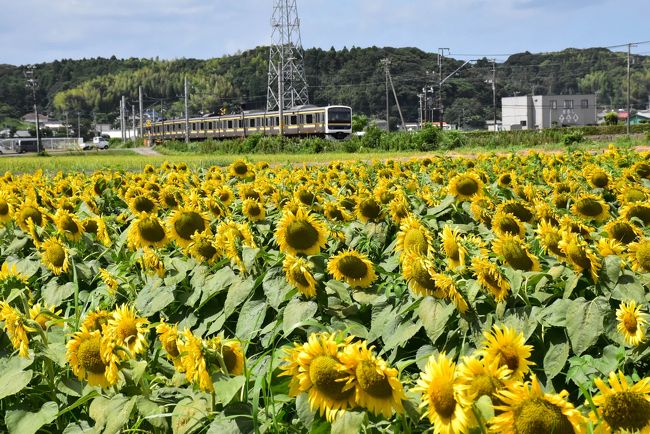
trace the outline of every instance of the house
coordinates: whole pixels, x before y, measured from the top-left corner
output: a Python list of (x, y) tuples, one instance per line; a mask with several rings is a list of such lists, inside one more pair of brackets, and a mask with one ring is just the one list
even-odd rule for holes
[[(36, 117), (34, 113), (31, 112), (26, 114), (22, 117), (22, 121), (32, 123), (36, 123)], [(47, 115), (39, 114), (38, 117), (40, 123), (43, 123), (48, 122), (49, 119)]]
[(650, 124), (650, 110), (645, 110), (647, 111), (639, 111), (634, 114), (630, 117), (630, 125)]
[(580, 95), (532, 95), (509, 97), (502, 98), (502, 124), (504, 130), (528, 130), (567, 126), (596, 125), (596, 95), (590, 94), (582, 94)]

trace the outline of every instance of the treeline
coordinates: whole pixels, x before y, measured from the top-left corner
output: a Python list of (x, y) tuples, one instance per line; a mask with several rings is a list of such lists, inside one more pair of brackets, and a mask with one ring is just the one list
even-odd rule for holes
[[(36, 92), (39, 105), (55, 115), (65, 112), (81, 112), (83, 117), (90, 117), (93, 112), (101, 122), (113, 121), (117, 115), (120, 97), (125, 94), (130, 104), (138, 101), (138, 86), (143, 86), (146, 105), (168, 117), (179, 116), (183, 110), (183, 80), (186, 75), (190, 83), (190, 113), (194, 115), (224, 110), (229, 112), (265, 108), (268, 67), (268, 47), (258, 47), (241, 53), (210, 60), (183, 59), (168, 61), (153, 59), (104, 59), (64, 60), (37, 65), (36, 73), (40, 85)], [(405, 119), (415, 121), (419, 113), (419, 96), (423, 87), (433, 86), (433, 91), (428, 93), (430, 106), (438, 106), (437, 55), (414, 48), (384, 48), (372, 47), (337, 50), (310, 49), (305, 51), (305, 66), (311, 102), (315, 104), (349, 104), (356, 113), (385, 118), (385, 76), (380, 60), (390, 58), (392, 76)], [(496, 66), (497, 104), (502, 96), (521, 94), (555, 94), (598, 93), (599, 104), (620, 107), (626, 104), (626, 54), (601, 48), (583, 50), (569, 49), (560, 52), (539, 54), (519, 53)], [(466, 127), (481, 128), (493, 117), (492, 94), (492, 65), (488, 59), (481, 59), (462, 69), (443, 85), (442, 94), (445, 121)], [(31, 95), (25, 87), (24, 68), (0, 64), (0, 117), (18, 117), (32, 109)], [(631, 94), (633, 106), (645, 108), (650, 92), (650, 56), (633, 56)], [(462, 65), (461, 61), (448, 58), (443, 61), (443, 77)], [(400, 119), (391, 94), (390, 124), (396, 125)], [(437, 121), (440, 112), (434, 111), (430, 115)]]

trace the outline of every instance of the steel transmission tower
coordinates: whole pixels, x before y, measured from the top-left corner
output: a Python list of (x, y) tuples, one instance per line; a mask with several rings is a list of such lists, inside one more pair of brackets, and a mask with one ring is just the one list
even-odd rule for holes
[(267, 98), (267, 111), (280, 110), (309, 103), (307, 84), (305, 78), (303, 52), (300, 33), (300, 23), (297, 10), (296, 0), (274, 0), (273, 15), (271, 20), (272, 30), (272, 38), (269, 57), (269, 64)]

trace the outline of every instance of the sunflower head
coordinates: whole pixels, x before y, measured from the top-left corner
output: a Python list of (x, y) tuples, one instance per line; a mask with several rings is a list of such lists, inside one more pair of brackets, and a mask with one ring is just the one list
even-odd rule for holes
[(530, 369), (530, 365), (535, 365), (528, 360), (531, 355), (532, 346), (525, 344), (524, 336), (522, 332), (517, 333), (514, 329), (506, 326), (499, 326), (495, 324), (490, 332), (484, 332), (485, 340), (479, 353), (484, 359), (485, 363), (491, 364), (494, 360), (500, 366), (506, 366), (511, 372), (512, 379), (520, 380)]
[(483, 188), (483, 182), (477, 174), (470, 172), (456, 175), (450, 181), (448, 189), (451, 194), (461, 201), (470, 200), (475, 195), (480, 193)]
[(295, 214), (286, 210), (277, 225), (275, 237), (281, 251), (295, 255), (299, 253), (307, 255), (313, 255), (319, 253), (321, 249), (326, 246), (328, 233), (325, 225), (310, 214), (299, 207)]
[(242, 212), (246, 218), (253, 222), (263, 220), (266, 214), (264, 206), (258, 200), (252, 199), (245, 199), (242, 204)]
[(103, 348), (101, 335), (98, 330), (90, 331), (82, 327), (80, 331), (74, 334), (73, 338), (67, 344), (66, 358), (74, 373), (79, 379), (88, 381), (89, 385), (107, 388), (114, 383), (107, 378), (107, 374), (109, 369), (109, 365), (102, 356)]
[(650, 238), (643, 238), (637, 242), (629, 244), (628, 249), (629, 252), (628, 257), (632, 265), (632, 269), (635, 271), (644, 272), (650, 272)]
[(586, 220), (593, 220), (599, 222), (609, 219), (609, 205), (605, 203), (602, 199), (594, 195), (589, 194), (585, 194), (578, 197), (571, 209), (575, 215)]
[(424, 297), (428, 295), (440, 298), (445, 296), (444, 290), (438, 286), (435, 278), (436, 274), (433, 263), (428, 257), (418, 254), (413, 251), (409, 251), (405, 255), (402, 262), (402, 273), (404, 278), (407, 282), (410, 289), (414, 294)]
[(473, 272), (482, 288), (492, 295), (497, 302), (500, 302), (506, 299), (510, 290), (510, 285), (499, 269), (497, 265), (491, 262), (485, 257), (474, 257), (471, 262)]
[(461, 242), (461, 237), (457, 229), (452, 229), (449, 225), (445, 225), (442, 232), (441, 236), (443, 248), (447, 259), (448, 267), (451, 269), (461, 268), (465, 266), (465, 262), (467, 254), (467, 251)]
[(638, 225), (637, 219), (639, 220), (646, 226), (650, 225), (650, 204), (633, 202), (626, 205), (620, 210), (620, 214), (628, 221)]
[(400, 230), (397, 235), (396, 245), (395, 249), (400, 252), (404, 252), (404, 253), (413, 251), (419, 255), (426, 255), (432, 250), (432, 238), (428, 229), (416, 218), (412, 216), (408, 216), (401, 221)]
[(348, 250), (340, 253), (330, 258), (327, 264), (328, 272), (333, 275), (335, 279), (346, 282), (352, 287), (363, 288), (369, 287), (377, 278), (373, 264), (366, 255), (353, 250)]
[(144, 193), (133, 196), (128, 203), (129, 207), (133, 213), (137, 215), (141, 213), (154, 213), (157, 211), (158, 205), (157, 201), (152, 197), (150, 193)]
[(500, 212), (512, 214), (522, 222), (530, 223), (534, 220), (535, 214), (531, 210), (526, 203), (521, 201), (515, 200), (510, 200), (497, 205), (497, 213)]
[(137, 317), (134, 307), (130, 307), (124, 304), (116, 309), (107, 323), (103, 328), (103, 334), (115, 343), (128, 349), (132, 356), (143, 353), (146, 349), (148, 345), (146, 334), (148, 333), (148, 319)]
[(357, 216), (360, 221), (364, 223), (372, 222), (376, 222), (380, 221), (383, 215), (382, 204), (370, 196), (360, 198), (357, 204)]
[(167, 233), (164, 227), (156, 216), (143, 213), (131, 223), (128, 234), (128, 243), (131, 248), (162, 247), (168, 243)]
[(626, 245), (635, 241), (639, 238), (640, 232), (638, 228), (627, 221), (619, 218), (611, 221), (604, 226), (609, 238)]
[(619, 370), (618, 375), (612, 371), (608, 378), (609, 386), (600, 378), (595, 378), (595, 383), (599, 390), (599, 394), (593, 397), (593, 402), (596, 407), (596, 414), (591, 414), (592, 419), (600, 419), (605, 432), (647, 432), (650, 428), (650, 378), (645, 378), (630, 386), (624, 374)]
[(55, 238), (50, 238), (41, 245), (41, 257), (42, 261), (56, 276), (68, 271), (69, 267), (69, 257), (68, 250), (62, 242)]
[(566, 259), (575, 271), (579, 273), (587, 272), (595, 283), (598, 281), (598, 273), (602, 265), (599, 259), (592, 251), (585, 241), (581, 239), (578, 235), (572, 232), (562, 231), (562, 239), (558, 244)]
[(230, 165), (228, 170), (231, 177), (236, 178), (243, 179), (248, 178), (254, 176), (253, 167), (244, 160), (237, 160)]
[(475, 357), (464, 357), (462, 363), (458, 366), (459, 375), (459, 379), (463, 386), (462, 389), (467, 398), (472, 402), (483, 396), (489, 396), (495, 403), (497, 392), (513, 381), (510, 378), (511, 371), (505, 365), (501, 365), (495, 360), (490, 363)]
[(312, 273), (313, 264), (305, 258), (287, 254), (283, 262), (283, 268), (287, 281), (296, 288), (306, 297), (314, 297), (316, 294), (316, 281)]
[(616, 315), (618, 322), (617, 329), (623, 336), (626, 343), (632, 346), (637, 346), (645, 339), (645, 329), (648, 322), (648, 315), (641, 312), (641, 306), (637, 306), (635, 301), (631, 301), (627, 303), (623, 302), (617, 310)]
[(527, 271), (539, 271), (540, 268), (538, 259), (529, 253), (525, 243), (518, 237), (513, 236), (509, 234), (505, 234), (504, 236), (497, 239), (493, 242), (493, 251), (499, 256), (511, 267), (518, 270)]
[(220, 256), (220, 253), (216, 246), (215, 237), (207, 231), (201, 233), (197, 233), (192, 236), (192, 241), (188, 247), (190, 253), (193, 258), (200, 262), (204, 262), (210, 264), (214, 263)]
[(28, 231), (28, 220), (31, 219), (33, 223), (37, 226), (42, 226), (44, 222), (45, 218), (45, 212), (37, 203), (37, 202), (31, 199), (27, 199), (20, 205), (15, 215), (16, 222), (24, 231)]
[(498, 236), (502, 236), (506, 234), (522, 237), (525, 235), (525, 228), (521, 221), (513, 214), (501, 211), (499, 211), (494, 216), (492, 220), (492, 229)]
[(200, 210), (187, 207), (182, 207), (174, 211), (171, 215), (168, 221), (168, 232), (171, 238), (175, 240), (180, 247), (185, 248), (192, 242), (192, 236), (196, 233), (201, 233), (209, 229), (209, 218)]

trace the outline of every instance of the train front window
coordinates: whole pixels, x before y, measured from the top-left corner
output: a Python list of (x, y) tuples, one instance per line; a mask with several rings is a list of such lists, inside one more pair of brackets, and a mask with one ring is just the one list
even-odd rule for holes
[(329, 122), (344, 123), (351, 123), (351, 110), (347, 108), (330, 108), (328, 111), (328, 118)]

